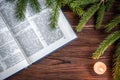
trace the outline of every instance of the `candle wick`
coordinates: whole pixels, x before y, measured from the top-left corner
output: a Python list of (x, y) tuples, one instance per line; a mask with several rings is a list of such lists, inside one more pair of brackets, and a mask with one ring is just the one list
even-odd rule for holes
[(104, 72), (104, 69), (102, 68), (99, 69), (100, 72)]

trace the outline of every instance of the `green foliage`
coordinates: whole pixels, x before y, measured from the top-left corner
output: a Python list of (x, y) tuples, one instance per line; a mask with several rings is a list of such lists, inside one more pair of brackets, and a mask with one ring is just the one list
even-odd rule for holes
[(70, 3), (69, 7), (71, 8), (73, 12), (74, 12), (80, 16), (82, 16), (84, 14), (84, 10), (80, 7), (78, 3), (77, 4), (75, 3)]
[(113, 67), (113, 79), (116, 80), (120, 80), (120, 43), (118, 43), (117, 50), (115, 51), (115, 55)]
[(62, 0), (62, 6), (65, 6), (67, 4), (68, 5), (74, 0)]
[(25, 16), (24, 12), (26, 12), (26, 9), (28, 0), (18, 0), (17, 3), (16, 15), (18, 19), (19, 18), (21, 20), (22, 20), (26, 17)]
[(46, 0), (46, 2), (51, 9), (52, 7), (51, 19), (50, 18), (51, 22), (51, 26), (54, 30), (55, 29), (58, 21), (59, 13), (60, 9), (62, 5), (62, 1), (60, 0), (55, 0), (57, 1), (51, 0)]
[(5, 0), (8, 1), (12, 2), (17, 1), (16, 12), (16, 17), (21, 20), (24, 20), (25, 18), (25, 14), (27, 6), (27, 5), (29, 2), (31, 6), (35, 12), (40, 12), (40, 5), (38, 1), (39, 0)]
[(91, 4), (95, 4), (99, 2), (101, 0), (73, 0), (73, 2), (71, 3), (82, 5), (86, 5), (84, 6)]
[(52, 12), (51, 21), (51, 26), (53, 29), (56, 28), (56, 27), (58, 20), (60, 7), (56, 4), (54, 8), (52, 8)]
[(93, 6), (91, 7), (85, 12), (81, 18), (80, 23), (78, 25), (76, 31), (77, 29), (77, 32), (81, 31), (82, 29), (90, 18), (92, 17), (99, 8), (99, 4), (93, 4), (95, 5), (91, 5)]
[(106, 0), (105, 3), (106, 7), (106, 11), (109, 11), (110, 9), (113, 5), (115, 1), (116, 0)]
[(106, 30), (106, 32), (109, 32), (110, 31), (120, 23), (120, 15), (116, 17), (112, 20), (105, 26)]
[(104, 51), (117, 40), (120, 38), (120, 31), (117, 31), (111, 34), (103, 41), (95, 52), (94, 54), (93, 52), (93, 58), (95, 59), (99, 59), (102, 54), (103, 56)]
[(96, 29), (99, 29), (103, 20), (105, 11), (105, 7), (106, 8), (104, 4), (102, 4), (99, 9), (97, 13), (97, 14), (96, 27)]
[(36, 12), (40, 12), (41, 7), (38, 1), (39, 0), (29, 0), (29, 2), (31, 6), (34, 10)]
[[(99, 4), (97, 3), (101, 0), (46, 0), (46, 3), (48, 6), (49, 7), (52, 9), (51, 17), (50, 21), (51, 19), (51, 26), (53, 29), (57, 27), (56, 26), (58, 21), (59, 14), (59, 10), (60, 10), (62, 6), (68, 5), (72, 10), (72, 11), (76, 13), (80, 16), (82, 16), (85, 12), (84, 8), (82, 7), (85, 6), (93, 4)], [(17, 0), (17, 3), (16, 14), (17, 18), (21, 20), (24, 20), (25, 16), (26, 9), (27, 5), (27, 3), (30, 3), (31, 6), (35, 12), (39, 12), (40, 10), (40, 5), (38, 1), (39, 0)], [(92, 15), (89, 14), (89, 17), (92, 16), (94, 13), (93, 11), (93, 13)], [(85, 26), (85, 23), (90, 19), (88, 18), (84, 24)], [(6, 0), (9, 1), (16, 1), (16, 0)], [(94, 8), (93, 10), (94, 12), (95, 11)], [(92, 9), (91, 12), (92, 14)], [(88, 11), (90, 11), (89, 9)]]
[(56, 0), (46, 0), (46, 5), (51, 8), (54, 8), (57, 3)]

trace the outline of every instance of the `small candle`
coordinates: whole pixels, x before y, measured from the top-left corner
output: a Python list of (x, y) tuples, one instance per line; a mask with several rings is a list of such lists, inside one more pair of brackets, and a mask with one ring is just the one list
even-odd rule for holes
[(107, 68), (105, 64), (102, 62), (97, 62), (93, 65), (95, 66), (93, 67), (95, 72), (98, 74), (104, 74)]

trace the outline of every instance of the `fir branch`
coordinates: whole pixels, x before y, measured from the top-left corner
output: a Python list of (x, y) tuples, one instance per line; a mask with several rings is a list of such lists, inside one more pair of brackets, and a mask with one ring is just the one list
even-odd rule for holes
[(120, 38), (120, 31), (117, 31), (111, 34), (103, 41), (95, 52), (94, 54), (93, 52), (93, 58), (95, 59), (99, 59), (100, 56), (103, 55), (103, 54), (107, 48), (111, 45), (117, 40)]
[(55, 3), (56, 5), (56, 0), (46, 0), (46, 5), (51, 8), (54, 7)]
[(61, 0), (57, 0), (53, 2), (52, 1), (54, 0), (46, 0), (47, 3), (50, 8), (51, 6), (52, 11), (50, 20), (51, 22), (51, 26), (54, 30), (56, 28), (58, 20), (59, 15), (59, 11), (60, 11), (62, 5), (62, 1)]
[(100, 2), (100, 0), (74, 0), (73, 3), (76, 4), (83, 5), (94, 4)]
[(28, 0), (18, 0), (17, 3), (16, 13), (16, 17), (20, 19), (20, 20), (24, 20), (25, 16), (24, 12), (25, 13), (26, 12), (26, 8), (27, 6)]
[(99, 29), (103, 20), (105, 11), (105, 7), (106, 8), (104, 4), (102, 4), (99, 9), (97, 13), (97, 14), (96, 27), (96, 29)]
[(118, 16), (109, 22), (105, 27), (106, 28), (105, 31), (108, 32), (110, 31), (120, 23), (120, 15)]
[(63, 6), (67, 5), (65, 4), (70, 5), (70, 3), (74, 0), (62, 0), (62, 6)]
[(39, 0), (29, 0), (29, 2), (31, 6), (35, 12), (40, 12), (41, 7), (38, 1)]
[(106, 12), (107, 10), (108, 12), (113, 5), (115, 1), (116, 0), (106, 0), (105, 4), (106, 8)]
[(69, 7), (73, 10), (72, 11), (76, 13), (77, 15), (82, 16), (84, 14), (84, 10), (77, 4), (73, 3), (70, 3)]
[(113, 68), (112, 72), (113, 70), (113, 80), (120, 80), (120, 42), (117, 47), (117, 50), (115, 52), (115, 56), (114, 61)]
[(50, 18), (51, 22), (51, 26), (54, 30), (55, 29), (58, 21), (59, 13), (60, 8), (57, 4), (55, 8), (53, 8), (52, 13), (51, 20)]
[(99, 8), (99, 4), (95, 4), (86, 11), (88, 12), (85, 12), (81, 18), (81, 19), (76, 29), (78, 33), (79, 32), (80, 32), (87, 22), (95, 13)]

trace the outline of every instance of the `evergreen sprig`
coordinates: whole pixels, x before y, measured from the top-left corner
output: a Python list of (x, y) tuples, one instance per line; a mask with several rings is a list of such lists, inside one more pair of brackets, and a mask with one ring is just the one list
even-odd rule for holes
[(59, 13), (60, 8), (56, 3), (54, 8), (52, 8), (52, 13), (50, 21), (51, 19), (51, 26), (54, 30), (55, 29), (58, 21)]
[(73, 0), (73, 2), (71, 3), (78, 4), (81, 6), (84, 6), (82, 5), (86, 6), (90, 4), (95, 4), (99, 2), (101, 0)]
[(65, 4), (70, 5), (71, 2), (73, 2), (73, 0), (62, 0), (62, 5), (64, 6), (67, 5)]
[(16, 16), (18, 18), (21, 20), (23, 20), (25, 18), (25, 14), (24, 14), (26, 11), (27, 4), (28, 0), (18, 0), (17, 3)]
[(99, 8), (99, 5), (101, 4), (93, 4), (95, 5), (91, 5), (93, 6), (91, 7), (85, 12), (81, 18), (81, 19), (76, 29), (78, 33), (79, 32), (80, 32), (87, 22), (95, 13)]
[(38, 1), (39, 0), (29, 0), (29, 2), (31, 6), (34, 10), (36, 12), (40, 12), (41, 7)]
[(105, 0), (106, 10), (107, 11), (109, 11), (113, 5), (115, 1), (116, 0)]
[(29, 2), (31, 6), (35, 12), (40, 12), (41, 7), (39, 2), (37, 1), (39, 0), (5, 0), (8, 1), (12, 2), (16, 1), (17, 2), (16, 9), (16, 17), (20, 20), (24, 20), (25, 18), (25, 14), (27, 6), (27, 5)]
[(79, 4), (74, 3), (70, 3), (69, 7), (73, 10), (72, 11), (76, 13), (77, 15), (81, 16), (85, 13), (84, 12), (83, 8), (78, 5)]
[(104, 17), (106, 6), (105, 7), (104, 2), (100, 7), (97, 13), (96, 28), (97, 29), (99, 29), (102, 23)]
[(58, 20), (59, 14), (59, 12), (62, 6), (62, 1), (60, 0), (55, 0), (57, 1), (53, 0), (46, 0), (47, 5), (52, 9), (51, 18), (50, 17), (51, 25), (51, 26), (54, 30), (56, 28)]
[(117, 31), (111, 34), (103, 41), (95, 52), (94, 54), (93, 52), (93, 58), (95, 59), (99, 59), (100, 57), (101, 56), (102, 56), (105, 50), (117, 40), (120, 38), (120, 31)]
[(120, 23), (120, 15), (116, 17), (108, 23), (105, 27), (106, 29), (105, 28), (106, 32), (109, 32)]
[(115, 52), (115, 57), (113, 63), (114, 61), (113, 68), (113, 79), (116, 80), (120, 80), (120, 43), (118, 43), (117, 48)]

